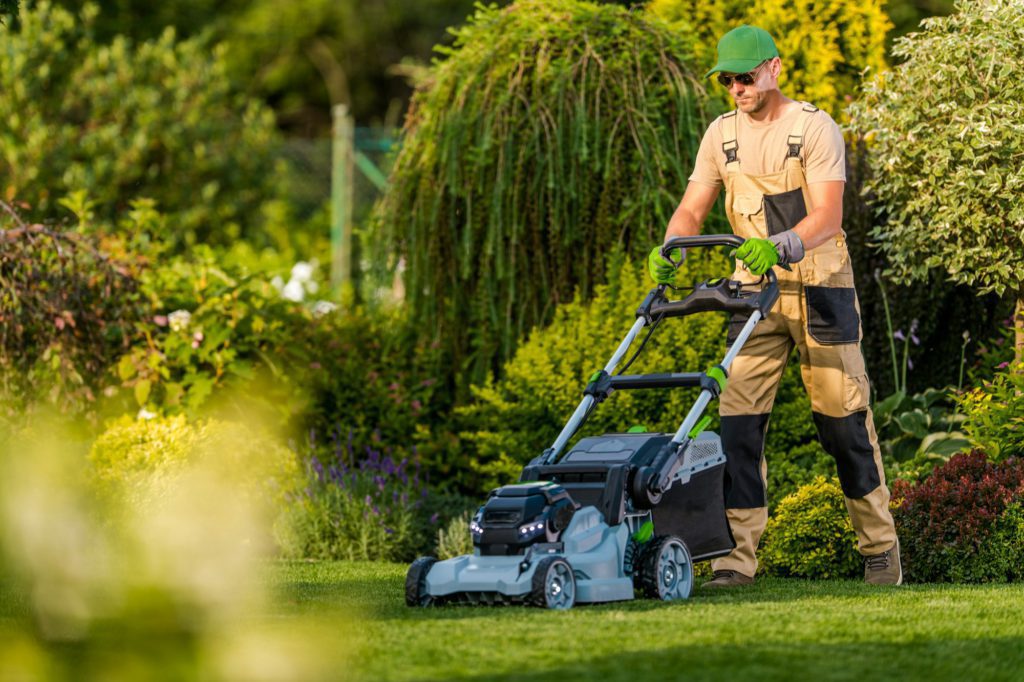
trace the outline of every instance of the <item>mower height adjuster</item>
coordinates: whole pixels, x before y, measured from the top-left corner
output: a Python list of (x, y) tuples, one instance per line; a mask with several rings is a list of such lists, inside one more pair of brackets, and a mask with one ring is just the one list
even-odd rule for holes
[(583, 395), (590, 395), (594, 397), (596, 403), (601, 403), (615, 390), (611, 387), (612, 381), (612, 377), (604, 370), (600, 370), (591, 374), (590, 381), (583, 391)]

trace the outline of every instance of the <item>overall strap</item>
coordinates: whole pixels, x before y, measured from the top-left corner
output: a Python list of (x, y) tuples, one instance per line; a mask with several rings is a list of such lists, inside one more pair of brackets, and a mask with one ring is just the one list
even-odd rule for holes
[(788, 148), (787, 158), (800, 158), (803, 144), (803, 137), (805, 124), (808, 118), (818, 111), (818, 108), (808, 103), (804, 102), (801, 112), (787, 140)]
[(726, 159), (725, 166), (728, 174), (739, 170), (739, 161), (737, 155), (738, 144), (737, 139), (737, 131), (738, 111), (734, 110), (721, 116), (721, 124), (723, 132), (723, 140), (722, 149)]

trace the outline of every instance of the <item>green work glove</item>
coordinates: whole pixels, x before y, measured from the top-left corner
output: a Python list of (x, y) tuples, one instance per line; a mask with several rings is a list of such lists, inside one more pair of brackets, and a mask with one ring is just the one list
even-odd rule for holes
[(779, 262), (779, 255), (775, 245), (767, 239), (753, 238), (745, 241), (734, 253), (735, 257), (744, 263), (749, 271), (753, 274), (759, 276), (764, 274)]
[[(676, 267), (661, 255), (661, 246), (655, 246), (650, 253), (648, 259), (649, 274), (654, 281), (658, 284), (669, 284), (673, 282), (676, 272)], [(679, 248), (672, 249), (672, 258), (681, 263), (684, 256)]]

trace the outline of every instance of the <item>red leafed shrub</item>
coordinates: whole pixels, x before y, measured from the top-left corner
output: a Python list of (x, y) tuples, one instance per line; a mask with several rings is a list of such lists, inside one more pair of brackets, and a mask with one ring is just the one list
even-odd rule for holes
[(900, 480), (893, 485), (894, 514), (900, 539), (905, 577), (916, 582), (1002, 582), (1021, 578), (1024, 570), (1024, 533), (1022, 527), (1021, 504), (1024, 500), (1024, 461), (1014, 457), (997, 464), (988, 461), (983, 451), (954, 455), (947, 463), (935, 469), (930, 477), (915, 486)]

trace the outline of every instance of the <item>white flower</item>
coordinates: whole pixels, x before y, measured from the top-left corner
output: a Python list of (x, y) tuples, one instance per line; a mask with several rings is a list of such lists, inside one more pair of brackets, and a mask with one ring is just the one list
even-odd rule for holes
[(284, 282), (282, 276), (275, 276), (271, 281), (271, 285), (280, 292), (284, 286)]
[(169, 325), (172, 331), (179, 331), (187, 329), (190, 323), (191, 317), (191, 313), (186, 310), (178, 310), (171, 313), (168, 318)]
[(314, 273), (314, 266), (310, 263), (304, 261), (300, 261), (293, 266), (291, 273), (291, 278), (294, 282), (297, 280), (300, 284), (311, 281)]
[(149, 411), (142, 407), (137, 414), (137, 419), (144, 420), (149, 420), (157, 417), (157, 414)]
[(316, 293), (319, 288), (318, 282), (311, 280), (306, 283), (305, 287), (307, 292), (312, 293)]
[(314, 305), (312, 310), (314, 317), (321, 317), (334, 311), (339, 307), (334, 303), (323, 300), (319, 300)]
[(305, 292), (301, 283), (295, 279), (291, 279), (285, 286), (282, 292), (282, 295), (285, 299), (298, 302), (303, 300)]

